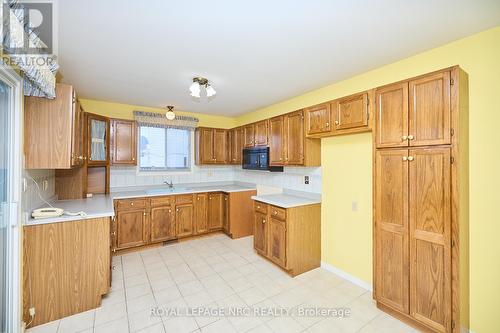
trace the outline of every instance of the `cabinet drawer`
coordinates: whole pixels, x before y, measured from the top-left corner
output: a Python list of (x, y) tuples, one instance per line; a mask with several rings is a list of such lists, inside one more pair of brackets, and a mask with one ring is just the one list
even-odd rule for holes
[(274, 206), (271, 206), (270, 213), (273, 218), (278, 219), (284, 221), (286, 220), (286, 209)]
[(181, 195), (175, 196), (175, 202), (176, 204), (187, 203), (193, 203), (193, 195), (189, 194), (190, 195)]
[(165, 206), (171, 205), (173, 200), (171, 196), (165, 196), (163, 197), (153, 197), (150, 199), (150, 203), (152, 207)]
[(254, 210), (261, 213), (266, 214), (267, 214), (267, 211), (268, 205), (264, 203), (258, 201), (254, 201)]
[(138, 199), (128, 199), (118, 200), (116, 204), (116, 208), (120, 210), (129, 209), (136, 209), (145, 208), (146, 206), (146, 199), (142, 198)]

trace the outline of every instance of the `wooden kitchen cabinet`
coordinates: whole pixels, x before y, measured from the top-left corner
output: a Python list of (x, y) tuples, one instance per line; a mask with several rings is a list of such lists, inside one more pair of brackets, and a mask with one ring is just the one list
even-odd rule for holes
[(175, 219), (177, 226), (177, 237), (179, 238), (193, 235), (194, 231), (194, 207), (193, 203), (182, 203), (180, 204), (176, 204), (176, 208)]
[(255, 139), (254, 137), (255, 146), (267, 146), (268, 144), (268, 120), (266, 119), (255, 123)]
[(134, 121), (118, 119), (111, 119), (110, 122), (111, 140), (110, 144), (111, 150), (111, 163), (114, 165), (137, 165), (136, 155), (137, 149), (137, 129), (136, 122)]
[[(316, 204), (294, 207), (286, 209), (256, 201), (254, 202), (254, 249), (261, 255), (272, 261), (291, 275), (295, 276), (320, 266), (321, 254), (321, 204)], [(303, 222), (307, 219), (307, 223)]]
[(243, 127), (243, 146), (246, 148), (255, 146), (255, 124), (251, 123), (253, 124), (248, 124), (244, 126)]
[(86, 113), (87, 123), (87, 147), (88, 165), (96, 165), (100, 166), (109, 164), (110, 156), (109, 150), (110, 144), (110, 122), (109, 118), (99, 115), (88, 113)]
[(176, 219), (171, 205), (162, 205), (164, 206), (151, 207), (151, 235), (150, 239), (152, 243), (166, 241), (178, 238), (177, 237)]
[(223, 207), (223, 195), (220, 193), (208, 193), (208, 227), (209, 231), (218, 230), (222, 229)]
[(138, 246), (145, 245), (149, 242), (148, 231), (148, 223), (147, 212), (145, 208), (130, 208), (132, 209), (120, 210), (122, 209), (117, 210), (115, 218), (116, 228), (116, 250), (124, 249)]
[(304, 109), (306, 122), (306, 135), (315, 135), (327, 133), (331, 132), (332, 128), (332, 123), (331, 114), (330, 103), (325, 103), (310, 107)]
[(398, 147), (403, 147), (408, 146), (408, 82), (403, 82), (382, 87), (376, 89), (376, 112), (375, 116), (376, 130), (375, 139), (377, 148)]
[(82, 110), (81, 106), (77, 101), (75, 90), (71, 85), (63, 84), (56, 84), (56, 99), (51, 99), (36, 97), (24, 97), (24, 140), (25, 168), (30, 169), (68, 169), (83, 164), (84, 157), (83, 148), (83, 133)]
[(285, 142), (286, 138), (285, 129), (285, 116), (279, 116), (269, 119), (269, 161), (270, 165), (281, 165), (284, 163), (286, 154), (285, 149)]
[(369, 103), (368, 92), (358, 94), (342, 98), (334, 101), (331, 106), (334, 122), (334, 127), (333, 131), (337, 134), (344, 133), (353, 133), (354, 131), (358, 132), (370, 130), (369, 123)]
[(208, 194), (206, 193), (195, 194), (194, 209), (195, 207), (195, 225), (194, 230), (196, 234), (202, 234), (208, 232)]
[(229, 223), (229, 195), (227, 194), (223, 194), (222, 197), (222, 228), (223, 232), (229, 235), (230, 228)]
[(242, 163), (243, 136), (243, 129), (240, 127), (229, 130), (228, 133), (229, 148), (228, 163), (238, 165)]
[(201, 127), (196, 129), (195, 134), (196, 140), (195, 145), (195, 162), (197, 165), (212, 164), (226, 164), (228, 161), (228, 151), (227, 147), (228, 143), (228, 131), (224, 129), (208, 128)]

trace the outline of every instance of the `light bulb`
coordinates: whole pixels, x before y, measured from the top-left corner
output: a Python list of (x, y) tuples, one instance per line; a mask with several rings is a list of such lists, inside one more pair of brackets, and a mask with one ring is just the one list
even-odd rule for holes
[(174, 111), (168, 110), (170, 111), (167, 111), (165, 115), (168, 120), (173, 120), (175, 119), (175, 115)]
[(211, 97), (215, 95), (216, 95), (216, 91), (215, 90), (211, 85), (207, 85), (206, 88), (207, 97)]
[(190, 87), (189, 89), (190, 91), (190, 95), (193, 97), (200, 98), (200, 86), (198, 82), (193, 82)]

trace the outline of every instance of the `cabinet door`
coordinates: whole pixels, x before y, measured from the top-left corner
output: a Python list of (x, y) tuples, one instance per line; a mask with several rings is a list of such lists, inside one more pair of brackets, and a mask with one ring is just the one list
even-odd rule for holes
[(450, 88), (450, 72), (444, 72), (427, 76), (416, 80), (410, 81), (409, 86), (409, 98), (410, 102), (409, 109), (409, 138), (411, 146), (447, 144), (451, 144), (451, 135), (450, 131), (451, 127)]
[(109, 134), (110, 132), (109, 119), (105, 117), (97, 115), (91, 114), (87, 114), (88, 128), (87, 127), (88, 140), (87, 144), (88, 150), (88, 165), (105, 165), (109, 160)]
[(404, 313), (409, 313), (409, 276), (408, 203), (408, 164), (407, 160), (408, 152), (407, 148), (398, 150), (378, 150), (376, 154), (375, 207), (376, 241), (375, 245), (376, 251), (375, 265), (376, 269), (376, 294), (377, 300), (385, 305)]
[(270, 217), (269, 224), (269, 258), (280, 266), (286, 269), (286, 248), (287, 244), (286, 239), (286, 221), (281, 221)]
[(230, 159), (231, 164), (241, 164), (242, 160), (242, 150), (243, 146), (242, 141), (242, 136), (243, 130), (240, 128), (236, 128), (230, 131), (230, 144), (231, 148)]
[(222, 227), (224, 232), (229, 235), (230, 234), (229, 215), (229, 195), (227, 194), (223, 194), (222, 197), (223, 197), (222, 204), (222, 215), (223, 213), (222, 220)]
[(147, 223), (147, 215), (145, 209), (139, 209), (137, 210), (130, 210), (118, 211), (116, 219), (117, 227), (117, 239), (116, 241), (117, 249), (123, 249), (148, 244), (147, 234), (148, 236)]
[(305, 109), (306, 120), (307, 124), (307, 135), (312, 135), (316, 134), (327, 133), (332, 130), (331, 119), (331, 112), (329, 103), (326, 103), (319, 105), (308, 108)]
[(364, 127), (368, 127), (368, 94), (366, 93), (360, 94), (340, 99), (332, 103), (334, 121), (335, 125), (335, 130), (343, 130)]
[(266, 221), (267, 217), (266, 215), (255, 211), (254, 220), (254, 249), (259, 253), (263, 255), (267, 255), (267, 245), (268, 241), (267, 234), (267, 225)]
[(83, 134), (82, 130), (83, 124), (83, 112), (80, 103), (76, 98), (75, 92), (73, 89), (72, 100), (72, 107), (73, 111), (72, 126), (73, 124), (72, 133), (72, 147), (71, 162), (72, 166), (77, 166), (83, 164)]
[(272, 165), (283, 165), (285, 162), (285, 133), (284, 116), (280, 116), (269, 119), (269, 152), (270, 150), (269, 163)]
[(409, 151), (413, 161), (409, 162), (410, 195), (409, 199), (410, 213), (410, 315), (419, 321), (424, 323), (440, 332), (451, 332), (451, 192), (450, 148), (432, 148), (430, 149), (414, 149)]
[(376, 144), (377, 148), (392, 147), (404, 147), (408, 146), (408, 83), (404, 82), (376, 89), (376, 110), (375, 114), (376, 130)]
[(214, 143), (213, 147), (214, 155), (214, 159), (215, 163), (222, 164), (226, 163), (228, 158), (227, 157), (228, 150), (227, 149), (227, 130), (219, 129), (215, 129), (214, 132)]
[(198, 145), (200, 161), (201, 164), (214, 164), (214, 129), (206, 128), (199, 128), (199, 138)]
[(195, 233), (200, 234), (204, 233), (208, 231), (208, 194), (204, 193), (195, 195)]
[(189, 236), (193, 234), (194, 228), (193, 222), (194, 220), (194, 205), (191, 203), (184, 204), (176, 204), (175, 219), (177, 227), (177, 238)]
[(286, 136), (286, 146), (285, 150), (286, 152), (286, 156), (285, 161), (287, 165), (304, 165), (304, 122), (303, 111), (298, 111), (286, 115), (285, 123), (286, 129), (285, 128)]
[(111, 157), (112, 164), (125, 165), (136, 165), (136, 153), (137, 149), (136, 140), (136, 125), (135, 121), (122, 120), (116, 119), (111, 119), (111, 135), (112, 159)]
[(265, 146), (268, 145), (268, 119), (255, 123), (255, 145), (261, 146)]
[(177, 238), (176, 235), (176, 231), (175, 216), (172, 210), (172, 206), (160, 206), (151, 208), (151, 242), (165, 241)]
[(209, 209), (209, 215), (208, 228), (210, 231), (220, 229), (222, 228), (222, 194), (216, 193), (214, 194), (209, 194), (209, 203), (208, 201)]
[(244, 139), (244, 147), (253, 147), (255, 144), (255, 124), (251, 124), (244, 126), (243, 130), (244, 134), (243, 133)]

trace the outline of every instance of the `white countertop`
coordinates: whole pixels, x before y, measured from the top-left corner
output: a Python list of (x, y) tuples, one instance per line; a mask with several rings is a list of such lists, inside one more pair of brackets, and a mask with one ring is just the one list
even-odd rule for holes
[(250, 197), (254, 200), (270, 204), (276, 206), (284, 208), (289, 208), (308, 205), (321, 203), (321, 197), (305, 196), (301, 196), (296, 194), (282, 193), (277, 194), (258, 195)]
[(256, 186), (233, 184), (187, 185), (178, 184), (172, 190), (164, 186), (144, 187), (145, 188), (125, 190), (104, 195), (95, 195), (91, 198), (72, 200), (60, 200), (50, 203), (55, 207), (60, 208), (73, 213), (84, 211), (87, 216), (75, 216), (63, 215), (59, 217), (51, 218), (37, 219), (29, 218), (25, 225), (27, 226), (52, 223), (80, 220), (104, 217), (112, 217), (116, 214), (114, 212), (113, 199), (120, 199), (160, 196), (212, 192), (223, 192), (228, 193), (255, 190)]

